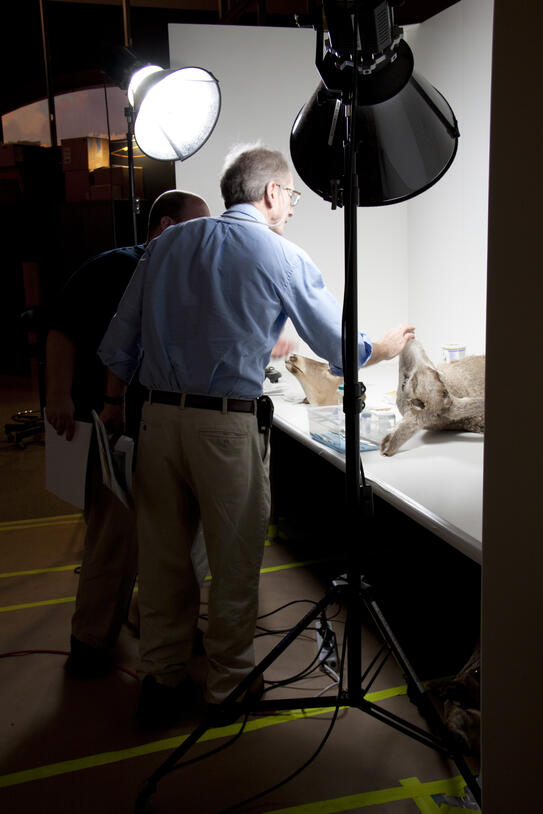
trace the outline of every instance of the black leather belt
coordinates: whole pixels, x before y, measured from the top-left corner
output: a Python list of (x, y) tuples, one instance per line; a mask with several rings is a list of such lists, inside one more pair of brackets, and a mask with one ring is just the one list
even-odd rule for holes
[[(184, 406), (188, 407), (223, 411), (223, 398), (219, 397), (202, 395), (189, 394), (185, 394)], [(169, 391), (150, 390), (149, 395), (149, 402), (177, 406), (181, 406), (183, 394)], [(227, 411), (255, 413), (255, 400), (236, 399), (228, 398), (226, 401), (226, 407)]]

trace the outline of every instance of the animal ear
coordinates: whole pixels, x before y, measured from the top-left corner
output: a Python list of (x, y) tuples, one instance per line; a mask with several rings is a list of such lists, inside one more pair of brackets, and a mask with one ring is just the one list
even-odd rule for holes
[(435, 369), (435, 366), (425, 352), (420, 342), (416, 338), (405, 346), (400, 355), (400, 365), (402, 370), (408, 374), (414, 369), (419, 369), (426, 366)]

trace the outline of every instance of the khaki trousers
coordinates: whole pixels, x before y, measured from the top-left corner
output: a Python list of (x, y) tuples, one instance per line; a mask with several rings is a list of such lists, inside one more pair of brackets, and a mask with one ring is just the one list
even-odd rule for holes
[(103, 484), (100, 464), (97, 451), (93, 445), (89, 460), (85, 514), (87, 528), (76, 600), (75, 612), (72, 619), (72, 634), (80, 641), (97, 648), (109, 648), (115, 645), (122, 625), (127, 615), (137, 571), (137, 550), (135, 520), (133, 511), (126, 508), (116, 496)]
[(191, 549), (201, 519), (211, 575), (208, 614), (208, 628), (204, 641), (209, 663), (206, 691), (207, 701), (221, 702), (254, 667), (253, 640), (257, 616), (259, 576), (270, 509), (269, 448), (266, 436), (258, 432), (256, 417), (250, 413), (226, 412), (146, 403), (143, 409), (139, 438), (136, 477), (136, 503), (139, 556), (140, 653), (142, 674), (152, 674), (162, 683), (175, 686), (185, 677), (199, 615), (200, 591), (191, 560)]

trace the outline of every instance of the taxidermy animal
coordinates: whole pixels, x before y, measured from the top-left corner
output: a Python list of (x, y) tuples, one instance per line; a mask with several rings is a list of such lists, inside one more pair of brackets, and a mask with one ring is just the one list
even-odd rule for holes
[(478, 765), (480, 758), (480, 725), (481, 721), (480, 704), (480, 648), (479, 643), (468, 661), (452, 681), (431, 691), (441, 710), (441, 715), (445, 725), (463, 753), (474, 757)]
[(435, 366), (427, 356), (420, 343), (415, 339), (408, 343), (399, 356), (399, 374), (396, 404), (403, 418), (393, 430), (382, 439), (380, 449), (382, 454), (392, 456), (418, 429), (443, 430), (460, 430), (474, 432), (484, 432), (484, 400), (485, 356), (472, 356)]
[(306, 395), (304, 401), (314, 406), (337, 405), (337, 389), (344, 381), (343, 377), (335, 376), (330, 370), (328, 363), (319, 361), (293, 353), (285, 362), (286, 367), (299, 381)]

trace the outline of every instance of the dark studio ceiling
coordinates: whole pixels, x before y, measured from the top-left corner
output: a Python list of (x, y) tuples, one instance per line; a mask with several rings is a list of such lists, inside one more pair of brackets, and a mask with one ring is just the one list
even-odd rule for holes
[[(50, 89), (55, 94), (102, 85), (105, 81), (100, 54), (102, 47), (123, 46), (126, 32), (131, 35), (132, 49), (140, 59), (168, 67), (168, 23), (180, 23), (282, 26), (296, 26), (295, 14), (306, 14), (321, 3), (316, 0), (154, 0), (132, 0), (123, 4), (122, 0), (21, 0), (17, 2), (2, 2), (0, 11), (1, 33), (0, 61), (4, 78), (0, 104), (0, 115), (47, 96), (42, 26), (42, 10), (48, 44)], [(405, 0), (395, 11), (395, 21), (401, 25), (420, 23), (459, 0)], [(128, 11), (128, 29), (124, 21), (124, 10)]]

